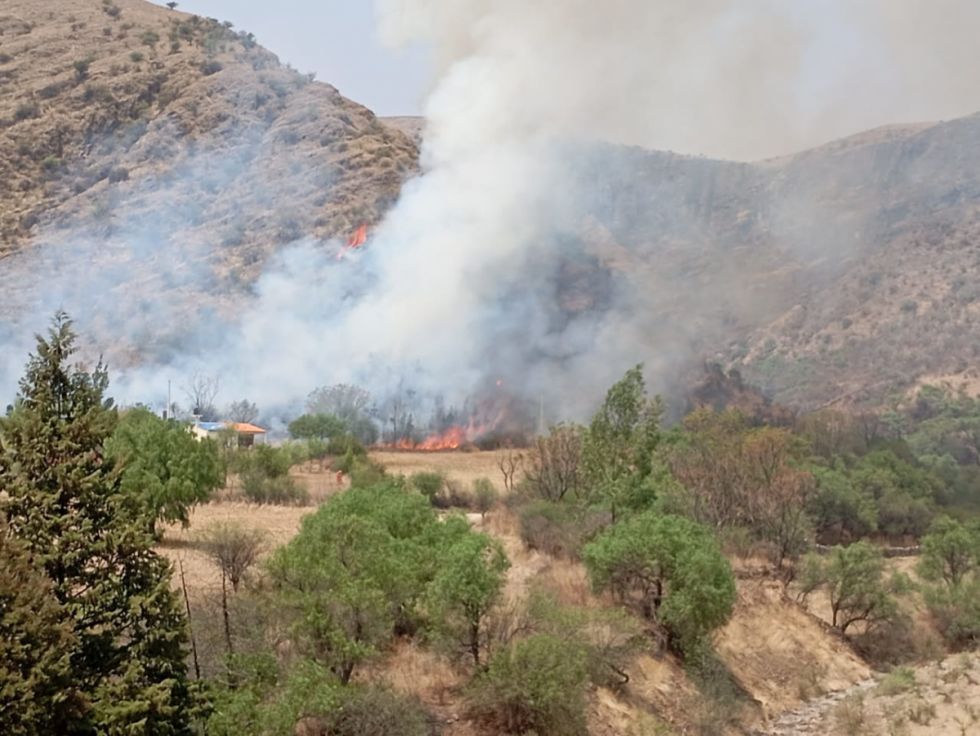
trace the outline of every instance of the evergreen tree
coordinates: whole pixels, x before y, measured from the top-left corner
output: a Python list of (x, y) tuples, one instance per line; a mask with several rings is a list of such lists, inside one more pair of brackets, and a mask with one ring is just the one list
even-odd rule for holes
[(185, 627), (181, 610), (169, 584), (170, 564), (153, 552), (139, 503), (121, 489), (121, 475), (104, 453), (104, 443), (116, 425), (116, 412), (105, 394), (109, 375), (101, 362), (91, 371), (70, 362), (76, 350), (71, 320), (61, 311), (55, 317), (47, 338), (37, 336), (37, 354), (30, 356), (14, 408), (0, 423), (0, 487), (5, 493), (0, 508), (6, 515), (10, 531), (48, 579), (63, 624), (71, 635), (63, 644), (70, 666), (71, 690), (62, 696), (84, 704), (78, 715), (37, 733), (82, 734), (189, 734), (189, 698), (184, 660)]

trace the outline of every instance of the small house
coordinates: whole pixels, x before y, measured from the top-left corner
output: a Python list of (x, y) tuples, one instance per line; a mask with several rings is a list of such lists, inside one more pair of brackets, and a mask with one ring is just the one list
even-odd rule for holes
[(266, 442), (267, 434), (266, 430), (254, 424), (219, 421), (220, 422), (209, 422), (197, 421), (192, 428), (193, 434), (200, 439), (209, 438), (220, 441), (224, 433), (233, 430), (237, 436), (239, 448), (249, 448), (257, 444), (262, 444)]

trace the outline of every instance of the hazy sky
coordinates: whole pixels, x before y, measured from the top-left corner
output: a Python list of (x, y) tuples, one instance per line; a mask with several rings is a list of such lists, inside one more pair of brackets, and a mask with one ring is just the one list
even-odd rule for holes
[(345, 96), (367, 106), (380, 115), (418, 115), (431, 78), (428, 54), (421, 48), (392, 50), (382, 46), (376, 35), (372, 0), (181, 0), (178, 10), (233, 22), (236, 28), (254, 33), (259, 43), (303, 73), (316, 72), (318, 79), (332, 84)]

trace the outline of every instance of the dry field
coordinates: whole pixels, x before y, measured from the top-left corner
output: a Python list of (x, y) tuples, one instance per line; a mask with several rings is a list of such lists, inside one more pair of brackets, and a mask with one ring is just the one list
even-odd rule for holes
[(451, 481), (456, 481), (468, 487), (479, 478), (487, 478), (492, 481), (499, 491), (504, 491), (502, 475), (497, 463), (508, 451), (489, 451), (410, 452), (400, 451), (376, 451), (371, 453), (371, 458), (383, 464), (391, 474), (402, 474), (408, 476), (414, 473), (425, 471), (438, 472)]

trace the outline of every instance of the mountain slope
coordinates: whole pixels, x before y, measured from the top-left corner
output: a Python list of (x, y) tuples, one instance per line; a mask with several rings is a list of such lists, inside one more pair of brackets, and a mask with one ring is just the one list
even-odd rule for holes
[(217, 239), (226, 249), (220, 260), (239, 267), (260, 261), (278, 244), (306, 235), (321, 237), (345, 236), (361, 223), (375, 221), (397, 195), (402, 181), (415, 170), (416, 146), (408, 137), (378, 121), (369, 110), (342, 97), (336, 90), (280, 65), (276, 57), (255, 44), (253, 36), (214, 21), (169, 10), (138, 0), (60, 0), (44, 3), (10, 0), (0, 12), (0, 195), (5, 203), (0, 218), (0, 245), (8, 254), (65, 227), (102, 234), (165, 212), (174, 218), (173, 239)]

